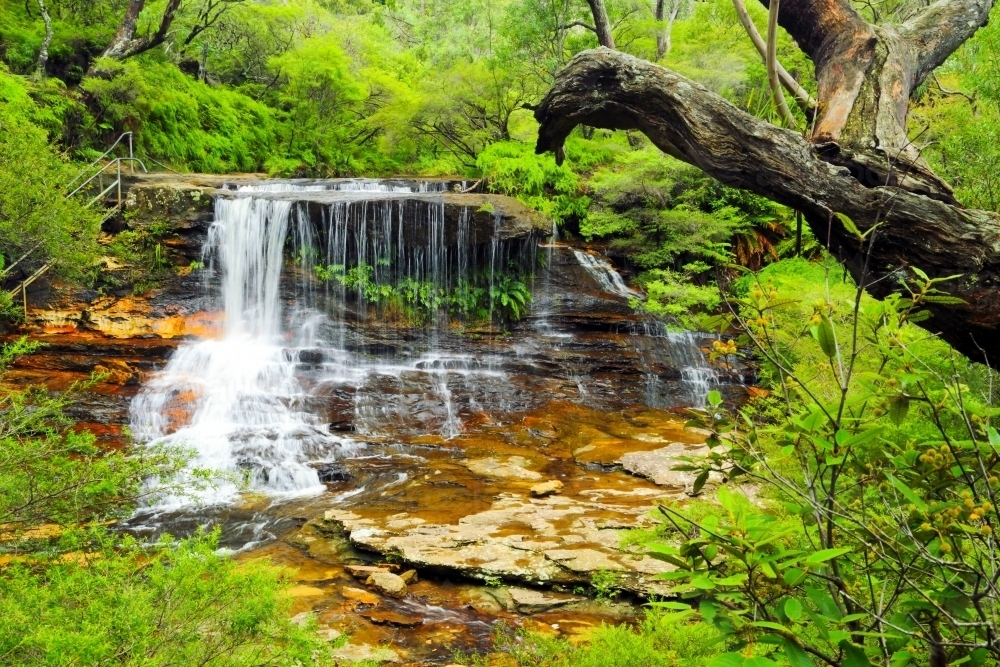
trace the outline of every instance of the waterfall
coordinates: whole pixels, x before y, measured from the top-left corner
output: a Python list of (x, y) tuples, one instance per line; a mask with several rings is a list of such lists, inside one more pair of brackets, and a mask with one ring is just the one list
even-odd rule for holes
[[(246, 489), (273, 494), (307, 494), (324, 490), (313, 463), (332, 460), (365, 445), (332, 430), (327, 397), (346, 393), (352, 429), (367, 436), (410, 429), (453, 437), (463, 429), (452, 386), (486, 395), (513, 393), (505, 375), (490, 358), (451, 353), (438, 339), (438, 328), (447, 328), (451, 317), (441, 319), (439, 303), (485, 270), (492, 280), (495, 270), (517, 260), (517, 249), (497, 238), (499, 218), (494, 220), (491, 238), (478, 238), (468, 210), (461, 211), (449, 240), (443, 201), (399, 199), (398, 193), (442, 191), (439, 183), (409, 185), (362, 180), (312, 184), (272, 182), (242, 186), (231, 196), (219, 196), (203, 253), (209, 295), (220, 299), (225, 316), (221, 339), (185, 342), (131, 403), (131, 429), (140, 442), (174, 444), (194, 451), (191, 467), (224, 472), (218, 486), (200, 500), (223, 503)], [(370, 291), (401, 284), (412, 290), (413, 300), (429, 303), (422, 338), (400, 353), (384, 342), (399, 336), (387, 321), (389, 314), (373, 306)], [(348, 196), (315, 209), (282, 194), (322, 192), (372, 193), (366, 200)], [(335, 279), (319, 286), (313, 267), (332, 268)], [(356, 271), (355, 283), (343, 278), (350, 266)], [(167, 498), (164, 506), (186, 502), (178, 498)]]
[(604, 291), (626, 298), (641, 298), (640, 294), (626, 285), (622, 277), (607, 260), (595, 255), (575, 249), (574, 254), (582, 267), (591, 275)]
[[(610, 262), (585, 252), (555, 245), (556, 229), (544, 253), (544, 273), (539, 276), (539, 247), (531, 235), (506, 239), (501, 214), (485, 215), (479, 198), (469, 208), (455, 203), (461, 195), (437, 196), (449, 188), (445, 182), (345, 180), (254, 183), (228, 189), (215, 200), (215, 216), (202, 250), (205, 296), (225, 314), (219, 338), (183, 342), (162, 370), (150, 377), (131, 404), (131, 429), (139, 442), (172, 444), (193, 451), (192, 470), (222, 471), (216, 487), (199, 498), (208, 504), (229, 502), (247, 490), (280, 497), (317, 493), (324, 489), (316, 467), (388, 443), (433, 433), (448, 440), (466, 431), (468, 423), (501, 425), (553, 400), (577, 400), (600, 408), (645, 402), (653, 406), (700, 405), (719, 378), (700, 352), (698, 334), (672, 333), (637, 318), (628, 302), (641, 296), (627, 287)], [(496, 322), (498, 295), (518, 281), (533, 285), (539, 307), (526, 322)], [(617, 372), (610, 350), (628, 350), (630, 337), (635, 348)], [(191, 498), (166, 498), (163, 508), (190, 503)], [(621, 372), (618, 384), (607, 378)]]
[[(713, 336), (689, 331), (670, 331), (662, 322), (650, 320), (642, 323), (641, 331), (633, 330), (633, 340), (646, 368), (647, 404), (653, 406), (668, 407), (676, 403), (669, 397), (671, 386), (661, 378), (657, 370), (664, 367), (677, 368), (680, 372), (680, 384), (684, 391), (685, 403), (694, 407), (701, 407), (705, 405), (710, 391), (722, 383), (718, 370), (709, 364), (699, 344), (700, 340)], [(604, 292), (626, 299), (641, 299), (641, 295), (627, 286), (622, 277), (607, 260), (592, 254), (574, 249), (574, 254), (578, 262), (594, 280)]]

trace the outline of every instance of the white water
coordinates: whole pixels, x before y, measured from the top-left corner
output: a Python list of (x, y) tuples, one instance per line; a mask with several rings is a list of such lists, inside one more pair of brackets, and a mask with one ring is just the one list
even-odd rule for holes
[(607, 260), (596, 255), (574, 249), (574, 254), (578, 261), (605, 291), (626, 298), (641, 298), (640, 294), (626, 285), (622, 277)]
[[(709, 392), (721, 384), (719, 372), (709, 364), (699, 346), (699, 340), (710, 336), (689, 331), (670, 331), (660, 322), (646, 322), (641, 333), (635, 332), (636, 344), (648, 368), (664, 358), (669, 359), (671, 366), (680, 370), (681, 376), (680, 380), (689, 404), (694, 407), (704, 407)], [(627, 286), (622, 277), (607, 259), (575, 249), (573, 253), (580, 264), (604, 291), (619, 297), (630, 299), (642, 299), (641, 295)], [(654, 406), (670, 406), (670, 401), (663, 398), (664, 384), (655, 372), (647, 372), (647, 404)]]

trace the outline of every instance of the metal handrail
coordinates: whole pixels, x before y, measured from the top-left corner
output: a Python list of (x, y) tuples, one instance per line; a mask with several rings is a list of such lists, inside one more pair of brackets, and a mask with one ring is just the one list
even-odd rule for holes
[[(90, 174), (89, 178), (66, 195), (66, 199), (73, 197), (112, 167), (116, 165), (117, 171), (115, 180), (99, 194), (86, 203), (84, 207), (89, 208), (107, 196), (114, 188), (118, 188), (117, 203), (102, 219), (102, 224), (122, 208), (122, 162), (128, 162), (134, 173), (134, 163), (138, 163), (144, 173), (148, 173), (145, 164), (133, 155), (133, 133), (129, 131), (122, 134), (107, 151), (91, 163), (66, 185), (67, 190), (72, 187), (82, 178)], [(52, 267), (52, 263), (46, 263), (32, 275), (7, 293), (14, 297), (19, 290), (22, 296), (24, 311), (27, 315), (27, 298), (26, 289)], [(111, 160), (95, 172), (91, 173), (94, 167), (110, 155), (127, 136), (129, 157), (118, 157)], [(10, 274), (12, 269), (34, 252), (41, 245), (40, 241), (20, 258), (0, 273), (0, 282)]]
[(130, 131), (122, 134), (107, 151), (86, 167), (79, 175), (66, 185), (67, 189), (73, 186), (79, 179), (87, 174), (95, 166), (112, 152), (125, 137), (128, 137), (129, 141), (129, 159), (133, 159), (132, 135), (134, 134)]
[[(74, 190), (67, 195), (66, 198), (72, 197), (92, 182), (101, 175), (109, 168), (117, 164), (119, 167), (119, 179), (120, 177), (120, 162), (138, 163), (145, 173), (149, 173), (144, 164), (140, 159), (132, 157), (120, 157), (109, 162)], [(93, 199), (88, 206), (93, 203)]]

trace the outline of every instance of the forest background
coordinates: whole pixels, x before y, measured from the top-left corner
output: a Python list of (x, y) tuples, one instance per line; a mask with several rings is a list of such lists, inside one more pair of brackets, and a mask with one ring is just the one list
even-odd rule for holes
[[(63, 279), (101, 287), (101, 257), (111, 251), (132, 262), (148, 261), (155, 239), (126, 237), (102, 247), (99, 216), (66, 194), (66, 184), (126, 131), (132, 132), (137, 155), (155, 169), (217, 173), (259, 172), (288, 177), (414, 175), (467, 177), (492, 191), (510, 194), (551, 216), (563, 233), (601, 246), (648, 298), (635, 306), (688, 325), (703, 324), (730, 297), (748, 349), (808, 321), (819, 348), (784, 359), (762, 355), (762, 381), (786, 400), (755, 403), (745, 415), (754, 424), (784, 425), (817, 394), (846, 401), (859, 385), (835, 368), (789, 383), (794, 371), (822, 365), (823, 359), (862, 358), (861, 369), (882, 372), (907, 360), (884, 361), (828, 341), (826, 330), (849, 325), (863, 302), (807, 230), (799, 241), (794, 212), (743, 191), (734, 190), (661, 153), (639, 134), (580, 128), (569, 138), (565, 163), (533, 154), (537, 128), (532, 111), (570, 57), (597, 44), (590, 9), (583, 0), (410, 0), (381, 3), (358, 0), (4, 0), (0, 6), (0, 256), (6, 266), (32, 248)], [(0, 588), (5, 624), (0, 633), (0, 662), (11, 664), (177, 664), (245, 664), (321, 662), (327, 646), (286, 618), (282, 574), (265, 567), (239, 568), (215, 552), (212, 534), (152, 545), (123, 541), (101, 527), (142, 501), (147, 476), (169, 477), (183, 463), (183, 452), (107, 453), (58, 416), (66, 398), (4, 390), (0, 473), (0, 522), (5, 532)], [(965, 205), (1000, 212), (1000, 21), (994, 21), (960, 49), (916, 94), (911, 114), (912, 139)], [(729, 0), (609, 0), (607, 7), (618, 49), (662, 64), (702, 84), (752, 114), (780, 125), (764, 66)], [(524, 664), (704, 664), (711, 660), (770, 660), (798, 666), (799, 654), (780, 638), (769, 643), (737, 623), (715, 627), (710, 646), (689, 613), (682, 618), (655, 615), (638, 630), (606, 630), (590, 651), (507, 637), (506, 653)], [(954, 423), (934, 417), (944, 398), (915, 407), (903, 432), (898, 387), (881, 384), (877, 414), (830, 426), (829, 441), (893, 424), (892, 446), (913, 448), (953, 436)], [(893, 651), (859, 631), (823, 650), (809, 643), (830, 664), (977, 664), (981, 642), (940, 643), (949, 663), (920, 654), (920, 622)], [(885, 351), (903, 339), (920, 341), (914, 354), (946, 360), (954, 367), (921, 380), (952, 398), (948, 387), (991, 387), (991, 372), (956, 356), (909, 324), (916, 297), (893, 310), (894, 331), (875, 330), (873, 347)], [(854, 4), (870, 21), (897, 21), (929, 4), (924, 0), (884, 0)], [(815, 90), (811, 62), (780, 32), (777, 57), (807, 90)], [(760, 330), (778, 292), (820, 301)], [(33, 349), (27, 342), (7, 347), (3, 364)], [(18, 305), (4, 295), (0, 307), (11, 322), (19, 319)], [(767, 11), (752, 1), (746, 7), (763, 32)], [(792, 628), (795, 622), (781, 605), (771, 622)], [(983, 399), (986, 423), (971, 430), (988, 434), (992, 394)], [(862, 646), (873, 662), (852, 662), (851, 646)], [(921, 501), (940, 490), (904, 487)], [(763, 273), (730, 283), (740, 267)], [(669, 541), (665, 530), (647, 537), (653, 546)], [(783, 521), (796, 513), (787, 507), (769, 511)], [(785, 355), (796, 346), (784, 339), (776, 347)], [(800, 632), (808, 638), (823, 624), (815, 622)], [(172, 591), (166, 614), (156, 606)], [(959, 417), (981, 408), (961, 404)], [(701, 608), (701, 621), (720, 616)], [(752, 511), (734, 504), (733, 516)]]

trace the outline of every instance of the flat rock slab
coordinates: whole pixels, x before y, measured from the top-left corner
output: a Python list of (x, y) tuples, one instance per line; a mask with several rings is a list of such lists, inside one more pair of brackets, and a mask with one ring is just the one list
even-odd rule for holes
[[(692, 494), (696, 473), (673, 470), (678, 466), (688, 463), (681, 458), (706, 456), (710, 452), (707, 446), (694, 446), (681, 443), (675, 443), (666, 447), (650, 451), (634, 452), (623, 455), (618, 462), (624, 470), (632, 474), (648, 479), (658, 485), (683, 490), (687, 493)], [(707, 489), (720, 484), (723, 479), (720, 475), (713, 473), (706, 484)]]
[(412, 628), (423, 624), (424, 620), (418, 616), (413, 616), (393, 611), (385, 610), (367, 610), (359, 613), (359, 615), (377, 625), (387, 625), (395, 627)]
[(520, 613), (525, 614), (543, 613), (562, 606), (582, 601), (582, 598), (570, 596), (553, 594), (532, 589), (518, 588), (510, 588), (509, 593), (515, 607)]
[(536, 481), (543, 479), (543, 475), (526, 467), (528, 462), (525, 458), (518, 456), (512, 456), (505, 460), (493, 457), (474, 459), (467, 459), (461, 462), (463, 466), (467, 468), (473, 473), (487, 477), (515, 480)]
[(629, 492), (609, 489), (608, 500), (598, 493), (591, 493), (585, 501), (563, 497), (531, 498), (509, 493), (499, 495), (488, 510), (464, 516), (455, 524), (425, 524), (395, 531), (385, 526), (389, 522), (364, 517), (350, 511), (330, 510), (324, 516), (325, 529), (343, 530), (353, 545), (361, 549), (393, 556), (414, 567), (486, 581), (498, 579), (540, 586), (563, 585), (589, 585), (597, 572), (614, 571), (620, 589), (644, 596), (669, 594), (669, 585), (656, 576), (671, 569), (667, 563), (619, 549), (621, 529), (649, 526), (648, 505), (616, 505), (613, 499), (626, 497), (634, 501)]

